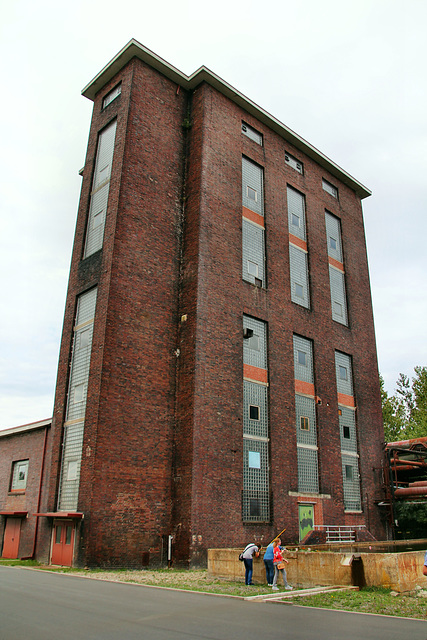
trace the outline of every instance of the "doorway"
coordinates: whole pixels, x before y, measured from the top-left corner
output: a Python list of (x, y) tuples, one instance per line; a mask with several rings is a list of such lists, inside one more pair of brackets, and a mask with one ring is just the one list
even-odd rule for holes
[(54, 521), (52, 536), (52, 544), (51, 565), (72, 566), (74, 549), (75, 527), (74, 523), (66, 520)]
[(9, 559), (18, 559), (21, 527), (21, 519), (14, 517), (7, 517), (4, 533), (4, 537), (2, 557)]
[(314, 504), (299, 504), (299, 537), (300, 543), (308, 533), (313, 530), (314, 524)]

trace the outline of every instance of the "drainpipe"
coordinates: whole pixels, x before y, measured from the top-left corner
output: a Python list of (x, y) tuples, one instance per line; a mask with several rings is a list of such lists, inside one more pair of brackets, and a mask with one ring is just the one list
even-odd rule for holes
[[(40, 512), (41, 497), (42, 491), (42, 485), (44, 470), (46, 453), (47, 445), (47, 440), (48, 426), (45, 427), (43, 450), (41, 465), (39, 484), (37, 504), (36, 514)], [(36, 516), (35, 530), (34, 533), (32, 552), (31, 555), (20, 559), (24, 560), (30, 560), (34, 559), (36, 548), (37, 536), (38, 532), (39, 516)]]

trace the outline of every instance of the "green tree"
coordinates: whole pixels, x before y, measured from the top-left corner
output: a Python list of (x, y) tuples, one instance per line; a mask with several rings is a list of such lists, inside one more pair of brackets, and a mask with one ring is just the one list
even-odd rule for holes
[(384, 388), (384, 379), (380, 376), (381, 395), (385, 438), (386, 442), (392, 442), (397, 440), (418, 438), (427, 436), (427, 367), (418, 366), (414, 368), (415, 376), (410, 380), (408, 376), (400, 373), (397, 382), (395, 395), (389, 396)]

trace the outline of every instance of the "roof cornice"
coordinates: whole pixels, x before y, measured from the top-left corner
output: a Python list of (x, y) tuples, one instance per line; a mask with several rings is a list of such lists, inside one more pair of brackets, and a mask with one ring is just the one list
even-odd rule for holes
[(135, 57), (144, 62), (187, 90), (193, 90), (203, 82), (207, 83), (245, 110), (315, 161), (332, 175), (348, 186), (362, 199), (370, 196), (372, 192), (317, 149), (293, 131), (221, 78), (204, 66), (201, 67), (189, 76), (183, 73), (134, 39), (132, 39), (82, 90), (82, 95), (93, 101), (97, 93), (128, 63)]

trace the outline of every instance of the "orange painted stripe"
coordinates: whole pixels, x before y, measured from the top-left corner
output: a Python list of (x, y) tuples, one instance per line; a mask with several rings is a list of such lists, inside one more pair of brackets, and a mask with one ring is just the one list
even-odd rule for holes
[(292, 234), (289, 234), (289, 242), (292, 244), (297, 246), (305, 251), (307, 251), (307, 243), (303, 240), (296, 236)]
[(314, 397), (315, 393), (315, 391), (314, 384), (299, 380), (295, 380), (295, 392), (300, 394), (309, 395)]
[(247, 219), (255, 223), (264, 228), (265, 226), (264, 217), (259, 214), (254, 212), (246, 207), (242, 206), (242, 216)]
[(342, 263), (335, 259), (329, 256), (329, 263), (330, 265), (335, 267), (344, 273), (344, 268), (343, 263)]
[(268, 380), (268, 374), (267, 370), (250, 365), (244, 363), (243, 368), (243, 374), (245, 379), (248, 379), (265, 384), (267, 384)]
[(345, 395), (347, 394), (338, 393), (338, 404), (341, 404), (345, 406), (351, 407), (355, 407), (354, 397), (353, 396)]

